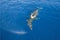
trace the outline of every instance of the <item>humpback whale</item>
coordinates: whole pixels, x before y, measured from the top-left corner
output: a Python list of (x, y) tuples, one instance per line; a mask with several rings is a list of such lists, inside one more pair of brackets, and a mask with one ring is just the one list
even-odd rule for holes
[(38, 14), (38, 9), (34, 11), (33, 11), (30, 16), (28, 20), (27, 21), (28, 25), (31, 31), (32, 29), (32, 24), (33, 20), (35, 20)]

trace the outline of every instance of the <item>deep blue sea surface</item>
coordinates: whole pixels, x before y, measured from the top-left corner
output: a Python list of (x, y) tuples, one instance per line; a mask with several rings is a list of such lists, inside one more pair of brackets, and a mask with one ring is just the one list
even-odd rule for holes
[[(60, 0), (0, 0), (0, 40), (60, 40)], [(27, 24), (27, 20), (30, 16), (31, 13), (35, 10), (38, 9), (38, 14), (37, 18), (40, 18), (38, 19), (33, 21), (32, 23), (33, 27), (32, 25), (32, 30), (30, 30), (29, 26)]]

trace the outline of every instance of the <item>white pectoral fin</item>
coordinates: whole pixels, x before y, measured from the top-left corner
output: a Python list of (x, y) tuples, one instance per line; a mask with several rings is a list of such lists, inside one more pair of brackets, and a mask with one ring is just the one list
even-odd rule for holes
[(39, 20), (41, 18), (37, 18), (36, 16), (35, 20)]
[(41, 18), (37, 17), (32, 20), (39, 20)]

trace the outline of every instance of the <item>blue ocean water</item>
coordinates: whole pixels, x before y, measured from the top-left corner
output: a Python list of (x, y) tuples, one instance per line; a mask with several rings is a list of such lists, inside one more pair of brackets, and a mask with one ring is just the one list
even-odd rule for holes
[[(0, 0), (0, 39), (3, 40), (60, 40), (60, 0)], [(27, 21), (26, 21), (30, 16), (30, 15), (34, 10), (38, 9), (38, 14), (37, 18), (41, 18), (37, 20), (34, 20), (32, 23), (33, 26), (31, 31), (28, 25), (27, 26)]]

